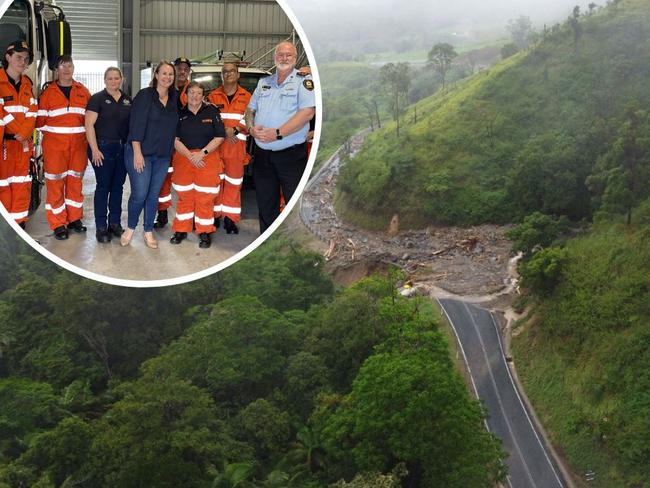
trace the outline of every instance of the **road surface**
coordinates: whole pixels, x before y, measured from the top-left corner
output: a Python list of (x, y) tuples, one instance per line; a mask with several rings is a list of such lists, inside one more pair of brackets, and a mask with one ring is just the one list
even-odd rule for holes
[(470, 374), (475, 394), (482, 402), (488, 411), (487, 426), (489, 430), (502, 440), (504, 449), (510, 454), (507, 460), (509, 474), (507, 482), (511, 488), (564, 488), (566, 484), (547, 450), (541, 435), (537, 432), (518, 392), (507, 366), (500, 337), (494, 317), (486, 310), (457, 300), (440, 299), (439, 302), (453, 327)]

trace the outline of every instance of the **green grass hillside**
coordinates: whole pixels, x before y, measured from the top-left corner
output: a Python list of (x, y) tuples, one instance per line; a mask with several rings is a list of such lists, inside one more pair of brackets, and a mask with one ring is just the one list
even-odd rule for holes
[(402, 223), (413, 228), (438, 223), (469, 225), (484, 222), (510, 222), (537, 210), (547, 213), (564, 214), (575, 220), (592, 217), (594, 202), (584, 181), (594, 172), (598, 158), (608, 151), (619, 130), (626, 105), (633, 100), (642, 108), (650, 103), (650, 4), (641, 0), (621, 0), (590, 15), (580, 15), (578, 40), (569, 21), (549, 29), (538, 44), (417, 104), (418, 120), (414, 122), (412, 106), (406, 112), (399, 140), (392, 124), (371, 135), (361, 154), (344, 168), (340, 182), (339, 209), (344, 216), (370, 227), (383, 227), (393, 213), (399, 213)]
[(616, 223), (601, 224), (587, 235), (569, 241), (565, 247), (566, 256), (557, 285), (550, 295), (536, 300), (522, 333), (513, 338), (514, 359), (526, 390), (555, 444), (571, 463), (574, 472), (582, 474), (592, 470), (596, 472), (596, 481), (590, 487), (630, 487), (641, 488), (650, 486), (650, 327), (650, 200), (637, 213), (637, 217), (645, 217), (646, 224), (631, 227)]

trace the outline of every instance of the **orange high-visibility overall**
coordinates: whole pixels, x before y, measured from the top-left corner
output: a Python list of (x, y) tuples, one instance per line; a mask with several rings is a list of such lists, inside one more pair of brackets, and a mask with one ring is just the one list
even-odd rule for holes
[(225, 128), (236, 128), (241, 132), (236, 136), (237, 142), (231, 142), (227, 137), (218, 148), (224, 163), (224, 172), (221, 176), (221, 191), (215, 200), (214, 217), (226, 216), (236, 223), (241, 220), (241, 189), (244, 173), (244, 166), (249, 163), (250, 157), (246, 151), (246, 137), (244, 117), (251, 95), (247, 90), (238, 85), (237, 89), (233, 96), (232, 101), (229, 101), (222, 85), (208, 95), (208, 100), (219, 108)]
[[(31, 178), (29, 174), (30, 159), (33, 155), (33, 146), (32, 139), (36, 120), (37, 102), (33, 97), (31, 80), (26, 76), (22, 76), (19, 92), (15, 89), (4, 69), (0, 68), (0, 98), (2, 106), (2, 123), (4, 130), (0, 159), (0, 201), (11, 216), (18, 224), (27, 221), (31, 192)], [(24, 137), (24, 141), (20, 142), (13, 139), (17, 135)]]
[[(166, 210), (172, 205), (171, 189), (172, 185), (173, 163), (173, 157), (172, 159), (168, 171), (160, 191), (158, 201), (158, 211)], [(180, 104), (179, 109), (187, 104), (187, 88), (189, 84), (189, 79), (180, 90), (179, 99)]]
[(52, 83), (44, 90), (39, 99), (37, 127), (43, 134), (43, 150), (46, 185), (46, 216), (50, 229), (55, 229), (81, 219), (83, 215), (82, 181), (87, 163), (87, 145), (84, 122), (86, 106), (91, 96), (86, 87), (80, 83), (73, 81), (69, 101), (56, 83)]

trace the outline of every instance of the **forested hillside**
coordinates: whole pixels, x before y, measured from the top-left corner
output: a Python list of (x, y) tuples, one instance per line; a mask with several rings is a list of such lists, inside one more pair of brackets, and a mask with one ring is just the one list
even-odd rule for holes
[[(323, 259), (277, 237), (228, 270), (193, 284), (161, 289), (130, 289), (97, 284), (58, 269), (24, 246), (18, 255), (3, 251), (17, 280), (5, 281), (0, 300), (0, 487), (108, 486), (203, 487), (351, 487), (406, 486), (490, 487), (503, 476), (501, 444), (484, 430), (482, 408), (469, 394), (451, 359), (447, 341), (436, 323), (431, 303), (400, 297), (391, 281), (383, 278), (367, 279), (348, 289), (337, 291), (322, 269)], [(9, 243), (18, 239), (3, 225), (3, 235)]]
[(647, 82), (650, 72), (650, 4), (641, 0), (620, 0), (585, 14), (574, 12), (566, 22), (549, 27), (539, 36), (540, 40), (527, 49), (480, 73), (417, 104), (418, 120), (414, 122), (413, 107), (408, 108), (399, 139), (392, 124), (369, 136), (362, 153), (344, 168), (341, 178), (339, 208), (344, 215), (365, 225), (383, 228), (394, 213), (398, 213), (403, 225), (419, 227), (434, 223), (468, 225), (484, 222), (513, 222), (534, 211), (566, 215), (575, 220), (589, 218), (605, 204), (616, 207), (627, 205), (626, 185), (634, 194), (647, 182), (647, 174), (625, 175), (625, 162), (608, 152), (627, 124), (647, 127), (647, 113), (641, 112), (634, 118), (635, 108), (646, 108), (650, 101), (650, 89)]
[(533, 254), (522, 266), (523, 283), (528, 289), (526, 315), (515, 330), (514, 347), (515, 361), (527, 392), (535, 404), (544, 424), (552, 433), (556, 444), (566, 455), (577, 473), (597, 472), (597, 487), (647, 487), (650, 479), (650, 317), (650, 199), (635, 210), (634, 215), (639, 224), (628, 225), (622, 222), (601, 222), (589, 233), (570, 240), (563, 246), (557, 243)]

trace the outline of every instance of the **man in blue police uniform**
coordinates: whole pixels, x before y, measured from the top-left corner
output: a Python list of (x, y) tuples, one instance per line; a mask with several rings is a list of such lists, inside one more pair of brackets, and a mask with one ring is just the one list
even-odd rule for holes
[(315, 111), (315, 100), (314, 83), (310, 75), (301, 76), (295, 68), (297, 57), (296, 47), (291, 42), (282, 42), (276, 46), (274, 58), (276, 65), (276, 73), (260, 80), (253, 94), (246, 113), (246, 124), (256, 143), (254, 152), (253, 175), (259, 212), (260, 232), (264, 232), (270, 226), (280, 213), (280, 189), (287, 202), (291, 199), (305, 170), (307, 162), (307, 152), (306, 137), (309, 130), (309, 121), (313, 118)]

